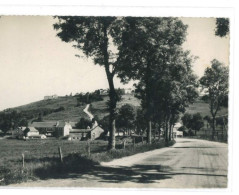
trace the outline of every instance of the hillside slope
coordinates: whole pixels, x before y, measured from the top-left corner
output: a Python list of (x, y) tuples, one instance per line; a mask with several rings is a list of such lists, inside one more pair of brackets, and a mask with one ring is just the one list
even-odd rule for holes
[[(186, 113), (192, 114), (199, 113), (203, 116), (203, 117), (207, 115), (211, 116), (210, 112), (209, 105), (204, 102), (201, 100), (197, 100), (196, 102), (190, 105), (186, 109)], [(223, 109), (219, 110), (217, 116), (224, 115), (228, 114), (228, 109), (226, 108), (221, 108)]]
[[(16, 110), (22, 112), (26, 116), (28, 116), (29, 121), (38, 117), (40, 112), (42, 113), (42, 117), (44, 121), (57, 121), (55, 120), (64, 121), (72, 121), (76, 122), (80, 120), (80, 118), (89, 118), (82, 110), (86, 107), (86, 103), (80, 106), (77, 106), (77, 96), (66, 96), (64, 97), (59, 97), (58, 99), (48, 100), (43, 100), (14, 108), (9, 110)], [(96, 115), (100, 119), (109, 114), (107, 107), (107, 103), (109, 100), (109, 96), (103, 96), (103, 101), (98, 101), (92, 102), (90, 107), (90, 111), (94, 116)], [(187, 113), (193, 114), (199, 112), (203, 116), (210, 115), (209, 106), (201, 100), (197, 100), (197, 101), (189, 106), (186, 110)], [(140, 101), (132, 95), (123, 95), (121, 101), (117, 103), (117, 108), (119, 108), (125, 104), (130, 104), (136, 107), (140, 107)], [(218, 112), (218, 116), (228, 114), (228, 110), (224, 108)]]
[[(80, 120), (80, 118), (88, 118), (88, 117), (83, 111), (83, 110), (86, 106), (86, 104), (80, 105), (82, 106), (77, 106), (77, 97), (75, 96), (63, 96), (65, 97), (60, 97), (57, 99), (47, 100), (43, 100), (35, 102), (25, 105), (9, 109), (10, 110), (16, 110), (23, 113), (29, 120), (32, 119), (36, 119), (39, 115), (39, 113), (42, 113), (42, 119), (45, 121), (57, 121), (55, 120), (64, 121), (72, 121), (76, 122)], [(107, 101), (109, 100), (108, 96), (104, 96), (102, 101), (91, 102), (91, 111), (94, 110), (93, 114), (96, 115), (101, 118), (108, 114), (107, 107)], [(140, 101), (132, 95), (123, 95), (122, 100), (122, 101), (118, 103), (117, 107), (121, 107), (123, 105), (127, 103), (131, 104), (135, 106), (139, 106), (140, 105)]]

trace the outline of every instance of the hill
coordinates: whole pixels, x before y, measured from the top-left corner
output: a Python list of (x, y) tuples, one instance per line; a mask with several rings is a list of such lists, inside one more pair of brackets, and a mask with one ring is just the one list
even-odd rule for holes
[[(64, 121), (72, 121), (76, 122), (80, 120), (80, 118), (89, 118), (83, 111), (87, 104), (83, 104), (77, 107), (77, 96), (64, 96), (57, 99), (43, 100), (35, 102), (25, 105), (9, 109), (7, 110), (10, 111), (15, 110), (19, 112), (22, 112), (25, 117), (30, 121), (37, 118), (41, 112), (42, 116), (43, 121), (57, 121), (55, 120)], [(99, 116), (97, 117), (102, 118), (108, 114), (107, 107), (107, 101), (109, 100), (108, 96), (103, 96), (103, 101), (98, 101), (92, 102), (90, 108), (93, 114)], [(127, 103), (131, 104), (135, 106), (140, 106), (140, 101), (132, 95), (128, 94), (122, 96), (122, 101), (118, 103), (117, 107), (121, 107), (123, 105)]]
[[(43, 100), (35, 102), (25, 105), (9, 109), (10, 110), (16, 110), (22, 112), (25, 117), (30, 121), (37, 118), (39, 115), (39, 113), (42, 113), (42, 119), (45, 121), (57, 121), (55, 120), (64, 121), (72, 121), (76, 122), (80, 120), (80, 118), (89, 118), (83, 111), (87, 104), (83, 104), (77, 107), (77, 96), (64, 96), (57, 99), (47, 100)], [(96, 101), (91, 103), (90, 110), (92, 114), (96, 116), (100, 119), (109, 114), (107, 108), (107, 104), (109, 97), (104, 95), (102, 101)], [(203, 117), (210, 114), (209, 106), (201, 100), (197, 100), (197, 101), (189, 106), (186, 110), (187, 113), (193, 114), (199, 112)], [(140, 101), (132, 95), (128, 94), (122, 96), (122, 100), (117, 104), (117, 108), (119, 108), (125, 104), (131, 104), (135, 107), (140, 107)], [(218, 112), (218, 116), (228, 114), (228, 110), (224, 108)]]
[[(207, 115), (211, 116), (210, 112), (209, 105), (204, 102), (201, 100), (197, 100), (196, 102), (192, 104), (187, 107), (186, 112), (187, 113), (191, 114), (200, 113), (204, 118)], [(219, 110), (217, 116), (223, 115), (227, 115), (228, 113), (228, 109), (226, 108), (221, 108), (223, 109)]]

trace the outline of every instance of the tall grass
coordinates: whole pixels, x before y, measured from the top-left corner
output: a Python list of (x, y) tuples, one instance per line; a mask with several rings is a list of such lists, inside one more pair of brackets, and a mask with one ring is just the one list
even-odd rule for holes
[[(74, 152), (65, 154), (62, 163), (57, 155), (43, 156), (38, 157), (34, 156), (26, 158), (24, 168), (22, 165), (22, 159), (19, 158), (12, 161), (11, 160), (5, 161), (3, 166), (0, 167), (0, 185), (7, 185), (13, 183), (17, 183), (24, 182), (29, 180), (33, 180), (49, 178), (54, 178), (63, 177), (70, 173), (83, 173), (91, 170), (102, 161), (110, 161), (114, 159), (123, 157), (164, 147), (166, 143), (162, 140), (159, 142), (155, 142), (151, 144), (144, 144), (140, 143), (136, 144), (131, 144), (126, 145), (125, 149), (122, 148), (122, 144), (118, 143), (116, 148), (118, 149), (107, 151), (106, 148), (106, 141), (105, 144), (105, 149), (97, 150), (97, 148), (103, 143), (100, 141), (96, 141), (91, 143), (92, 152), (89, 155), (87, 148), (87, 143), (81, 144), (81, 150), (78, 152)], [(176, 141), (171, 141), (168, 145), (173, 145)]]

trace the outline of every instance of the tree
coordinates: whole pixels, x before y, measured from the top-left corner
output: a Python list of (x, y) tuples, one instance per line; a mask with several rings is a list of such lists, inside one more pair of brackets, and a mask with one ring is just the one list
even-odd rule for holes
[(56, 17), (59, 19), (58, 23), (54, 24), (54, 28), (58, 31), (57, 36), (61, 38), (64, 42), (72, 42), (76, 43), (75, 47), (83, 52), (87, 57), (91, 57), (94, 61), (94, 63), (104, 67), (106, 74), (109, 86), (110, 110), (110, 137), (108, 147), (110, 149), (115, 149), (115, 124), (116, 112), (117, 94), (114, 85), (113, 79), (117, 71), (115, 64), (116, 52), (112, 50), (113, 44), (116, 48), (120, 41), (121, 32), (121, 28), (123, 28), (123, 18), (109, 17), (89, 17), (67, 16)]
[(188, 113), (185, 113), (181, 119), (183, 123), (184, 126), (190, 130), (195, 130), (195, 134), (196, 136), (196, 132), (200, 130), (204, 125), (203, 119), (200, 113), (196, 113), (192, 115)]
[(82, 117), (79, 122), (76, 123), (75, 127), (81, 129), (87, 129), (89, 126), (91, 129), (92, 125), (92, 121), (84, 118)]
[(142, 108), (138, 108), (136, 112), (135, 124), (137, 133), (141, 135), (143, 135), (145, 132), (147, 128), (147, 122), (145, 117), (145, 113), (143, 109)]
[(122, 129), (125, 133), (126, 132), (128, 131), (128, 135), (130, 135), (131, 130), (134, 128), (135, 114), (134, 108), (133, 106), (129, 104), (124, 104), (119, 110), (119, 112), (116, 121), (116, 126), (118, 129)]
[(212, 125), (212, 120), (210, 116), (207, 115), (203, 118), (206, 122), (207, 120), (207, 128), (211, 127)]
[(102, 118), (103, 119), (97, 120), (97, 121), (100, 127), (101, 126), (103, 128), (104, 132), (104, 136), (106, 136), (108, 134), (109, 130), (110, 119), (109, 115), (107, 115)]
[(196, 136), (196, 132), (200, 130), (204, 125), (203, 119), (200, 113), (197, 113), (192, 116), (191, 127), (194, 131), (195, 129), (195, 134)]
[(7, 110), (9, 111), (0, 112), (0, 129), (5, 133), (9, 130), (14, 129), (20, 126), (28, 126), (28, 122), (21, 112), (19, 112), (15, 110)]
[(192, 115), (188, 113), (185, 113), (181, 118), (182, 121), (184, 126), (188, 129), (190, 130), (192, 125), (191, 123), (192, 121)]
[(216, 24), (215, 35), (221, 37), (226, 37), (224, 36), (228, 35), (229, 31), (229, 19), (227, 18), (216, 18)]
[(204, 76), (200, 79), (200, 83), (202, 87), (202, 89), (206, 89), (205, 90), (206, 95), (208, 95), (208, 100), (211, 116), (212, 114), (212, 139), (214, 139), (215, 132), (215, 128), (216, 116), (218, 112), (225, 103), (225, 99), (227, 98), (228, 94), (228, 80), (229, 72), (228, 67), (224, 66), (222, 63), (215, 59), (211, 61), (211, 67), (207, 68), (204, 73)]
[[(172, 55), (175, 54), (183, 53), (180, 49), (182, 44), (185, 40), (187, 26), (182, 23), (179, 19), (175, 18), (137, 18), (129, 17), (131, 18), (126, 18), (127, 24), (123, 33), (121, 43), (119, 46), (119, 56), (117, 60), (118, 68), (118, 74), (122, 81), (127, 83), (130, 79), (139, 80), (139, 82), (136, 86), (137, 97), (141, 99), (141, 105), (145, 112), (145, 116), (148, 124), (147, 131), (147, 139), (148, 143), (151, 143), (151, 128), (153, 117), (153, 111), (155, 108), (154, 99), (153, 95), (158, 88), (154, 84), (157, 80), (162, 80), (163, 75), (168, 75), (166, 71), (171, 71), (168, 67), (177, 61), (177, 55)], [(173, 72), (177, 72), (175, 68)], [(170, 120), (168, 117), (167, 122)]]

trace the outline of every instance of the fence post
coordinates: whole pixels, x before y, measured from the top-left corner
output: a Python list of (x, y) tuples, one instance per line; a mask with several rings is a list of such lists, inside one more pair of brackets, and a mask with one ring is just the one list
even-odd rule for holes
[(24, 153), (22, 153), (22, 165), (23, 169), (25, 166), (24, 157)]
[(144, 143), (143, 136), (141, 137), (142, 145)]
[(58, 150), (61, 163), (63, 163), (63, 157), (61, 147), (59, 145)]
[(135, 137), (133, 137), (133, 147), (135, 147)]

